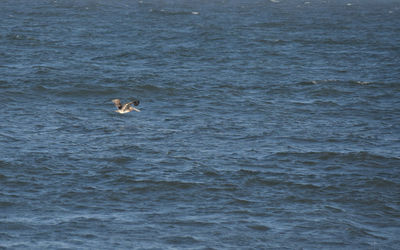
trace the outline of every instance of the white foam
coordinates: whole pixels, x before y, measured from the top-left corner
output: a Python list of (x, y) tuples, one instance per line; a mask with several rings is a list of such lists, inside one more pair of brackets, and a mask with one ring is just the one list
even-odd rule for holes
[(371, 83), (372, 82), (364, 81), (358, 81), (355, 83), (362, 85), (367, 85)]

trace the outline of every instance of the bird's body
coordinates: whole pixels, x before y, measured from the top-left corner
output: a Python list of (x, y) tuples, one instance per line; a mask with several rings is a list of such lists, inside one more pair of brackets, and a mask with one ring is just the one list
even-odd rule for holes
[(125, 103), (127, 104), (122, 105), (119, 99), (115, 99), (111, 101), (115, 104), (115, 105), (117, 108), (118, 109), (114, 111), (121, 114), (132, 112), (131, 111), (141, 112), (140, 111), (140, 110), (131, 106), (133, 103), (136, 106), (140, 105), (138, 100), (135, 100), (131, 102)]

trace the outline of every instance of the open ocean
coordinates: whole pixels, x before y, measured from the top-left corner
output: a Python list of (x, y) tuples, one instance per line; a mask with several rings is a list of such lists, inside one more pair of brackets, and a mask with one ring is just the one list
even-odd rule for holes
[[(0, 0), (0, 249), (400, 249), (400, 1), (391, 0), (116, 0)], [(141, 111), (118, 115), (112, 102), (115, 97), (125, 102), (137, 97)]]

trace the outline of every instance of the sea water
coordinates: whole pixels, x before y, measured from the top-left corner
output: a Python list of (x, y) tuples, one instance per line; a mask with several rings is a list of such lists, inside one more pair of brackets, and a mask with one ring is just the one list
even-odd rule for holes
[[(400, 249), (400, 2), (387, 0), (309, 0), (201, 1), (167, 0), (163, 1), (49, 0), (2, 0), (0, 7), (0, 248), (9, 249), (346, 249)], [(141, 111), (118, 115), (111, 100), (116, 98), (124, 102), (139, 98)]]

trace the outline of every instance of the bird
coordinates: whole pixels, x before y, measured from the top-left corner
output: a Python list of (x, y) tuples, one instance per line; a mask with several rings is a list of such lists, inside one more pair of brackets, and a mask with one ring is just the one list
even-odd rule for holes
[(121, 114), (127, 113), (133, 111), (140, 112), (140, 110), (131, 106), (133, 104), (134, 106), (138, 106), (139, 104), (139, 100), (135, 100), (127, 103), (123, 105), (121, 104), (120, 99), (113, 99), (112, 101), (115, 105), (117, 108), (118, 109), (114, 111)]

